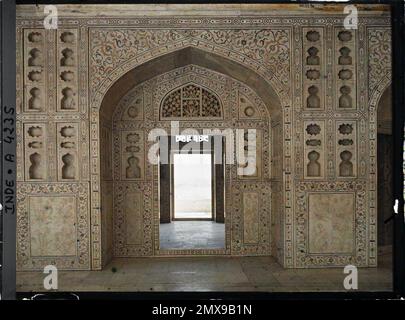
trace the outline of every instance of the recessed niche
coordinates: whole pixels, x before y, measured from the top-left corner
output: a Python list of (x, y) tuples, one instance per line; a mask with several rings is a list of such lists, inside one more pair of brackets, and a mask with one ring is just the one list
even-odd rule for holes
[(65, 43), (73, 43), (75, 39), (75, 35), (71, 32), (67, 31), (68, 32), (63, 32), (60, 37), (61, 41)]
[(339, 170), (340, 176), (345, 177), (349, 177), (353, 176), (353, 163), (351, 162), (352, 154), (350, 151), (346, 150), (345, 150), (340, 153), (341, 162), (339, 166)]
[(340, 41), (346, 42), (351, 40), (352, 38), (352, 33), (349, 31), (345, 30), (340, 32), (339, 31), (338, 37)]
[(42, 54), (42, 53), (39, 49), (35, 48), (34, 48), (29, 52), (30, 56), (28, 60), (28, 66), (34, 67), (38, 67), (43, 65)]
[(353, 74), (351, 70), (347, 69), (343, 69), (339, 71), (338, 75), (341, 80), (348, 80), (352, 78)]
[(308, 153), (308, 159), (309, 161), (307, 165), (307, 176), (310, 177), (319, 177), (320, 175), (320, 164), (318, 161), (320, 157), (320, 154), (316, 151), (313, 150)]
[(317, 139), (309, 139), (307, 140), (306, 141), (306, 145), (309, 146), (315, 147), (317, 146), (321, 146), (321, 140)]
[(341, 124), (338, 129), (340, 134), (347, 135), (352, 133), (353, 132), (353, 128), (352, 124)]
[(74, 54), (73, 50), (69, 49), (70, 48), (65, 48), (62, 52), (63, 57), (62, 57), (60, 62), (61, 66), (69, 67), (70, 66), (74, 66), (75, 62), (74, 61)]
[(28, 128), (28, 134), (32, 137), (39, 137), (43, 135), (43, 129), (41, 127), (37, 126)]
[(69, 82), (73, 80), (74, 78), (74, 73), (71, 71), (63, 71), (60, 76), (63, 81)]
[(129, 179), (136, 179), (141, 178), (141, 169), (139, 165), (140, 160), (139, 159), (138, 157), (132, 156), (127, 159), (128, 166), (126, 168), (126, 178)]
[(307, 108), (320, 108), (320, 99), (318, 95), (318, 91), (319, 91), (318, 87), (314, 86), (310, 86), (308, 89), (309, 97), (308, 95), (307, 102)]
[(38, 32), (31, 32), (28, 36), (28, 38), (29, 42), (34, 43), (38, 43), (42, 41), (42, 34)]
[(39, 88), (35, 87), (30, 90), (30, 94), (31, 96), (28, 102), (28, 108), (31, 110), (35, 110), (40, 111), (42, 108), (42, 103), (41, 92)]
[(306, 77), (310, 80), (316, 80), (320, 78), (320, 73), (319, 71), (314, 69), (311, 69), (306, 72)]
[(320, 37), (320, 35), (318, 31), (317, 31), (312, 30), (307, 32), (306, 37), (308, 41), (313, 42), (319, 41)]
[(66, 110), (74, 110), (76, 107), (76, 103), (74, 97), (75, 94), (74, 93), (73, 89), (69, 87), (67, 87), (62, 90), (62, 94), (63, 96), (61, 100), (61, 109)]
[(307, 65), (319, 65), (320, 63), (320, 59), (318, 55), (319, 50), (315, 47), (310, 47), (307, 51), (309, 55), (306, 60)]
[(42, 148), (42, 142), (38, 141), (35, 141), (28, 143), (28, 146), (29, 148), (38, 149)]
[(62, 156), (62, 161), (64, 165), (62, 167), (62, 178), (65, 179), (75, 179), (75, 174), (74, 157), (72, 154), (68, 153)]
[(41, 156), (39, 153), (35, 152), (36, 153), (31, 154), (29, 158), (31, 164), (29, 168), (29, 175), (30, 179), (41, 179), (43, 178), (42, 174), (41, 161)]
[(318, 135), (321, 131), (321, 129), (319, 125), (317, 124), (309, 124), (306, 128), (306, 132), (310, 135)]
[(66, 126), (60, 129), (62, 130), (60, 132), (63, 137), (69, 138), (75, 136), (75, 128), (71, 126)]
[(343, 47), (339, 49), (340, 54), (341, 54), (338, 60), (339, 65), (351, 65), (352, 63), (352, 58), (350, 55), (351, 50), (347, 47)]
[(342, 146), (349, 146), (353, 145), (353, 140), (351, 139), (339, 139), (338, 144)]
[(342, 86), (340, 89), (341, 95), (339, 99), (339, 107), (342, 108), (352, 108), (352, 97), (350, 96), (351, 90), (351, 88), (347, 86)]
[(29, 72), (28, 76), (29, 80), (33, 81), (34, 82), (38, 82), (42, 80), (42, 75), (41, 71), (33, 71)]

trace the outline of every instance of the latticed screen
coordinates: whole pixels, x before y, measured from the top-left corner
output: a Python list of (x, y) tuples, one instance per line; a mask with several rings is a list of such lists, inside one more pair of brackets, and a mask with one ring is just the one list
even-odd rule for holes
[(222, 115), (220, 102), (216, 95), (201, 87), (194, 84), (188, 84), (171, 92), (167, 96), (162, 102), (161, 115), (162, 118), (179, 118), (183, 117), (192, 118), (207, 117), (220, 118)]

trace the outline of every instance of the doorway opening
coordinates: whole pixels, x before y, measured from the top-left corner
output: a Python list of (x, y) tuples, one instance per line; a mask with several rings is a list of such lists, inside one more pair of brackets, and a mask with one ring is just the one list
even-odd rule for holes
[(167, 163), (161, 159), (159, 167), (160, 195), (160, 213), (159, 246), (160, 250), (171, 249), (179, 250), (202, 249), (224, 249), (225, 245), (224, 170), (222, 146), (223, 142), (221, 137), (214, 144), (214, 137), (205, 137), (205, 141), (181, 143), (177, 141), (178, 137), (171, 137), (161, 144), (160, 152), (167, 155)]
[(212, 153), (194, 154), (175, 153), (173, 156), (173, 189), (174, 205), (173, 220), (213, 220), (212, 189)]

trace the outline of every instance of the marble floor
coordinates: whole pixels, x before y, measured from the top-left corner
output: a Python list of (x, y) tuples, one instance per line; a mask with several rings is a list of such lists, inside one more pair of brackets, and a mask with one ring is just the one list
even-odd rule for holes
[[(284, 269), (271, 257), (155, 257), (151, 258), (125, 258), (115, 259), (101, 271), (60, 271), (58, 277), (58, 285), (59, 291), (99, 291), (132, 292), (146, 291), (151, 292), (213, 291), (238, 292), (315, 292), (326, 291), (331, 292), (344, 291), (343, 282), (345, 275), (342, 268), (304, 269)], [(392, 280), (390, 256), (382, 257), (379, 268), (359, 268), (358, 275), (358, 291), (392, 291)], [(35, 272), (17, 272), (17, 292), (43, 291), (43, 280), (45, 276), (41, 271)]]
[(164, 223), (160, 224), (160, 249), (216, 249), (225, 248), (225, 223), (217, 223), (213, 221), (173, 221), (170, 223)]

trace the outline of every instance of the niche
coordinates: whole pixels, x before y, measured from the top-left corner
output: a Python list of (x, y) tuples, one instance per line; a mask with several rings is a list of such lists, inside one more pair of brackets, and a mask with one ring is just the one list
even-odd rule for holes
[(319, 91), (318, 87), (314, 86), (310, 86), (308, 89), (309, 97), (308, 95), (307, 102), (307, 108), (320, 108), (320, 99), (318, 95), (318, 91)]
[(312, 30), (310, 31), (308, 31), (306, 35), (307, 40), (311, 42), (315, 42), (319, 41), (320, 37), (320, 35), (318, 31)]
[(345, 150), (340, 153), (341, 162), (339, 166), (339, 175), (342, 177), (352, 177), (353, 175), (353, 164), (351, 161), (352, 157), (352, 153), (350, 151), (346, 150)]
[(347, 69), (343, 69), (341, 70), (340, 70), (338, 74), (339, 78), (339, 79), (344, 80), (350, 80), (352, 78), (353, 74), (351, 70)]
[(35, 152), (36, 153), (31, 154), (29, 158), (31, 164), (29, 168), (29, 178), (32, 179), (41, 179), (43, 178), (42, 174), (41, 163), (41, 156), (39, 153)]
[(352, 99), (350, 95), (351, 91), (350, 87), (346, 86), (342, 86), (340, 89), (341, 95), (339, 99), (339, 107), (342, 108), (352, 108)]
[(31, 96), (28, 102), (28, 106), (29, 110), (33, 110), (40, 111), (42, 110), (42, 105), (41, 92), (39, 88), (35, 87), (30, 90), (30, 94)]
[(313, 69), (309, 69), (306, 73), (306, 75), (307, 79), (312, 80), (318, 80), (320, 77), (320, 72), (317, 70)]
[(74, 73), (71, 71), (63, 71), (60, 76), (63, 81), (70, 82), (73, 80), (74, 80)]
[(307, 176), (310, 177), (319, 177), (320, 175), (320, 164), (318, 161), (320, 157), (320, 154), (316, 151), (312, 150), (314, 151), (309, 152), (308, 155), (308, 159), (309, 161), (307, 165)]
[(140, 161), (138, 157), (132, 156), (127, 159), (128, 165), (126, 169), (126, 178), (129, 179), (137, 179), (141, 178), (141, 169), (139, 165)]
[(74, 56), (73, 58), (74, 53), (72, 49), (67, 48), (63, 50), (62, 49), (62, 53), (63, 57), (62, 57), (60, 62), (61, 66), (70, 67), (70, 66), (74, 66)]
[(73, 43), (75, 39), (75, 37), (73, 33), (68, 31), (67, 32), (63, 32), (60, 37), (61, 41), (64, 43)]
[(352, 39), (352, 35), (350, 31), (344, 30), (345, 31), (340, 31), (338, 34), (338, 36), (339, 40), (343, 42), (347, 42), (351, 40)]
[(68, 153), (62, 156), (63, 167), (62, 165), (62, 178), (65, 179), (75, 179), (75, 174), (74, 157), (72, 154)]
[(33, 81), (34, 82), (38, 82), (42, 80), (42, 75), (41, 71), (33, 71), (29, 72), (28, 76), (29, 80)]
[(74, 92), (72, 88), (68, 87), (67, 87), (62, 90), (62, 94), (63, 96), (61, 100), (61, 109), (66, 110), (73, 110), (76, 108), (76, 104), (74, 96)]
[(309, 65), (319, 65), (320, 63), (320, 59), (318, 55), (319, 50), (315, 47), (310, 47), (307, 51), (309, 55), (306, 60), (308, 66)]
[(42, 41), (42, 34), (38, 32), (31, 32), (28, 36), (28, 41), (32, 43), (38, 43)]
[(43, 65), (42, 58), (42, 54), (40, 50), (36, 48), (34, 48), (29, 52), (30, 56), (30, 57), (28, 60), (28, 66), (33, 67), (38, 67)]
[(339, 65), (352, 65), (352, 57), (349, 55), (351, 51), (348, 47), (341, 47), (339, 51), (341, 55), (339, 56), (338, 61)]

